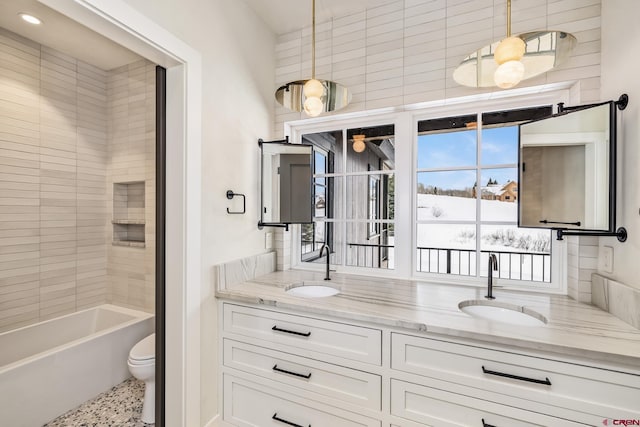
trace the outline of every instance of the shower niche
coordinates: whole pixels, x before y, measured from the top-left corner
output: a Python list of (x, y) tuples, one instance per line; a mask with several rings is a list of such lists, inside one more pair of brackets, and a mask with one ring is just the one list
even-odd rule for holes
[(113, 245), (145, 248), (145, 181), (136, 181), (134, 182), (122, 182), (113, 184), (113, 217), (112, 221), (113, 227)]

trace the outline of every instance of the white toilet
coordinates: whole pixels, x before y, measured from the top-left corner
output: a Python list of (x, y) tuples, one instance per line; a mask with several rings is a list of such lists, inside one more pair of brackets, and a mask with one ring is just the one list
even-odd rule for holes
[(141, 420), (145, 423), (154, 424), (155, 420), (155, 334), (151, 334), (137, 343), (130, 351), (128, 361), (128, 366), (131, 373), (135, 378), (145, 382), (145, 388)]

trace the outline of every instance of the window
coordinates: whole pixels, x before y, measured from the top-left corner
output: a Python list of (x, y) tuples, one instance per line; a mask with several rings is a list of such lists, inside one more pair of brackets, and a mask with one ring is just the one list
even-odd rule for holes
[[(314, 173), (316, 211), (313, 225), (294, 227), (293, 265), (302, 268), (327, 261), (320, 257), (320, 247), (325, 243), (331, 247), (331, 262), (337, 271), (393, 277), (409, 277), (485, 286), (489, 252), (497, 255), (500, 270), (493, 275), (500, 278), (500, 286), (549, 292), (566, 292), (566, 243), (556, 241), (547, 229), (525, 229), (517, 227), (519, 203), (518, 190), (518, 124), (550, 115), (552, 111), (549, 100), (570, 102), (567, 90), (514, 97), (432, 106), (415, 106), (398, 111), (352, 113), (318, 121), (305, 121), (288, 125), (291, 139), (313, 145), (316, 151)], [(505, 105), (520, 106), (520, 109), (506, 109)], [(543, 107), (521, 108), (528, 105), (544, 105)], [(319, 270), (323, 265), (310, 267)]]
[[(347, 128), (337, 131), (303, 134), (302, 141), (314, 145), (314, 199), (316, 203), (314, 223), (301, 227), (300, 262), (321, 262), (320, 249), (325, 242), (331, 249), (331, 263), (344, 266), (389, 269), (393, 269), (394, 238), (393, 215), (395, 148), (394, 125), (384, 125), (375, 127)], [(364, 135), (364, 149), (354, 145), (354, 135)]]
[(416, 271), (423, 272), (479, 277), (486, 275), (489, 253), (497, 254), (499, 267), (497, 277), (520, 281), (551, 282), (551, 233), (547, 230), (517, 228), (518, 126), (520, 122), (550, 115), (551, 107), (529, 109), (459, 116), (418, 122), (416, 187)]

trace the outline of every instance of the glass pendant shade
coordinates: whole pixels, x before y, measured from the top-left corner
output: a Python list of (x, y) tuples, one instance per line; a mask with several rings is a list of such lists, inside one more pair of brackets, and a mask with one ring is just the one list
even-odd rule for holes
[(307, 80), (303, 87), (303, 93), (306, 98), (312, 97), (321, 98), (324, 94), (325, 89), (323, 83), (316, 79), (311, 79)]
[(362, 152), (366, 149), (366, 145), (364, 141), (365, 135), (353, 135), (353, 150), (358, 153)]
[(324, 104), (320, 97), (307, 97), (304, 102), (304, 110), (307, 115), (311, 117), (315, 117), (321, 114), (324, 110)]
[(525, 71), (525, 67), (523, 63), (518, 60), (511, 60), (501, 64), (496, 70), (494, 74), (494, 80), (497, 86), (503, 89), (511, 88), (518, 84), (523, 78)]
[(519, 37), (511, 36), (513, 37), (508, 37), (502, 40), (495, 50), (494, 57), (495, 62), (499, 65), (509, 61), (519, 61), (524, 55), (526, 48), (525, 42)]

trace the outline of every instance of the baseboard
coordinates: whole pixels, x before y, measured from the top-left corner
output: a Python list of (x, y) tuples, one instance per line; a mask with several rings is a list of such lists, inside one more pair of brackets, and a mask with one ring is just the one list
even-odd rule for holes
[(220, 415), (218, 414), (210, 420), (203, 426), (206, 427), (219, 427), (221, 426), (221, 422)]

